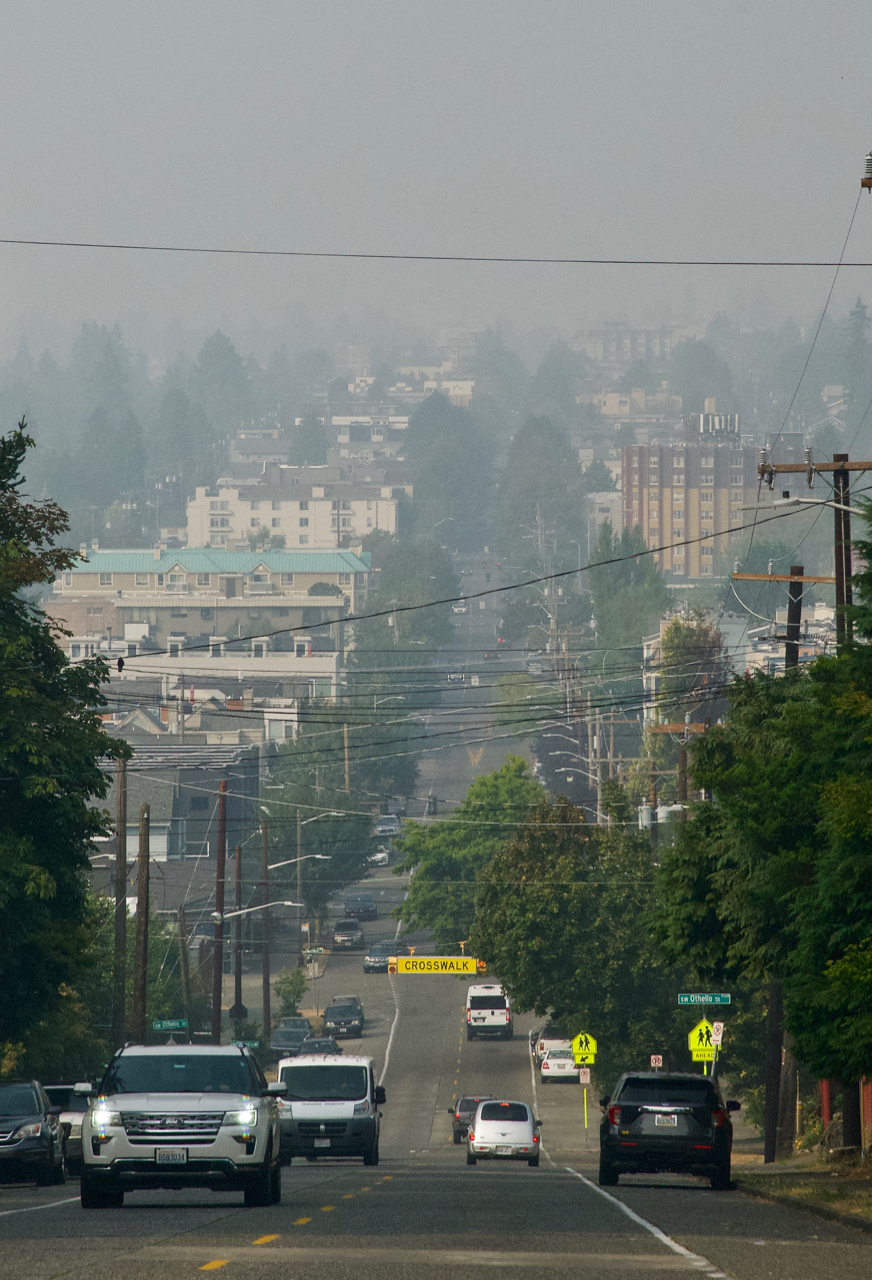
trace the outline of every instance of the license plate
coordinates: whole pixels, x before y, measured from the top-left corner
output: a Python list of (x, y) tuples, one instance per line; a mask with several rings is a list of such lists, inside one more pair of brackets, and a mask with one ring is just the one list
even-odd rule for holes
[(655, 1127), (677, 1127), (677, 1115), (669, 1115), (657, 1114), (655, 1117)]
[(497, 1145), (496, 1150), (496, 1154), (512, 1154), (512, 1147), (505, 1145)]
[(314, 1147), (319, 1148), (329, 1148), (331, 1144), (331, 1140), (328, 1138), (318, 1138), (314, 1140)]
[(184, 1148), (156, 1148), (155, 1153), (155, 1160), (157, 1164), (166, 1165), (175, 1165), (186, 1164), (188, 1157), (188, 1151)]

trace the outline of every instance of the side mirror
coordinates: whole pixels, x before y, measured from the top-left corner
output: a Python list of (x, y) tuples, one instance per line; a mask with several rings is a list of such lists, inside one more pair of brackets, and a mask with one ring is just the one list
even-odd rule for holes
[(386, 1095), (384, 1087), (378, 1084), (375, 1089), (375, 1098), (374, 1100), (376, 1105), (381, 1105), (386, 1103)]
[(264, 1096), (282, 1096), (287, 1093), (288, 1087), (285, 1081), (269, 1082)]
[(540, 1127), (543, 1125), (543, 1121), (540, 1119), (536, 1119), (534, 1122), (535, 1127)]
[(741, 1103), (735, 1100), (728, 1100), (726, 1104), (726, 1108), (728, 1112), (738, 1112), (741, 1108)]
[(87, 1097), (96, 1092), (95, 1085), (90, 1082), (80, 1082), (75, 1084), (73, 1092), (75, 1096), (82, 1096)]
[(448, 1114), (453, 1116), (454, 1114), (455, 1108), (450, 1106), (447, 1110)]
[(607, 1095), (599, 1100), (599, 1105), (604, 1108), (609, 1104), (611, 1096)]

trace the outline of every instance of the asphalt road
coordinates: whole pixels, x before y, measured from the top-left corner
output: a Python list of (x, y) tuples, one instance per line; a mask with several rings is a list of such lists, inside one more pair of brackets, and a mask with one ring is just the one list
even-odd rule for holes
[[(463, 1018), (465, 981), (455, 978), (364, 975), (359, 954), (332, 958), (320, 983), (319, 998), (356, 991), (364, 1001), (367, 1025), (360, 1049), (375, 1058), (387, 1092), (378, 1168), (326, 1159), (313, 1166), (299, 1161), (284, 1169), (281, 1205), (246, 1211), (241, 1196), (200, 1191), (130, 1193), (123, 1209), (85, 1212), (79, 1208), (76, 1181), (51, 1189), (0, 1187), (0, 1275), (23, 1280), (78, 1276), (90, 1280), (193, 1277), (205, 1268), (238, 1278), (304, 1276), (308, 1280), (404, 1280), (412, 1276), (451, 1280), (485, 1266), (489, 1274), (572, 1275), (610, 1278), (701, 1274), (743, 1280), (867, 1280), (872, 1271), (872, 1238), (790, 1209), (767, 1205), (734, 1193), (714, 1193), (701, 1181), (674, 1177), (626, 1178), (608, 1194), (595, 1186), (597, 1108), (591, 1107), (585, 1131), (582, 1088), (571, 1083), (542, 1087), (533, 1077), (527, 1043), (528, 1018), (517, 1018), (513, 1042), (465, 1041)], [(523, 1164), (466, 1166), (464, 1147), (453, 1145), (448, 1107), (459, 1093), (481, 1091), (531, 1102), (543, 1122), (543, 1161), (537, 1170)], [(370, 930), (387, 936), (395, 926), (385, 918)]]

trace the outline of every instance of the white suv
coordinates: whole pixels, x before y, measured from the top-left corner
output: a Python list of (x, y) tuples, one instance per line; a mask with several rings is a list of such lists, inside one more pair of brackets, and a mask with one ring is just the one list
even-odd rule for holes
[(480, 1035), (493, 1035), (505, 1039), (513, 1039), (513, 1021), (510, 1000), (503, 987), (495, 983), (484, 983), (470, 986), (467, 993), (466, 1008), (467, 1040), (471, 1040)]
[[(278, 1096), (286, 1091), (285, 1084), (268, 1084), (251, 1051), (239, 1046), (133, 1045), (120, 1050), (112, 1060), (82, 1123), (81, 1205), (87, 1209), (120, 1207), (127, 1190), (159, 1188), (203, 1187), (215, 1190), (243, 1190), (247, 1208), (278, 1203), (281, 1195)], [(76, 1085), (76, 1092), (92, 1092), (90, 1085)]]

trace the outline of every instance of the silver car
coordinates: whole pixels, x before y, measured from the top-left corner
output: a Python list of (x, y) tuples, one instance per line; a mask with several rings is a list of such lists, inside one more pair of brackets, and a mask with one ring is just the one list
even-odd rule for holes
[(467, 1133), (467, 1165), (475, 1165), (479, 1159), (501, 1159), (525, 1161), (532, 1167), (538, 1167), (540, 1156), (540, 1136), (538, 1131), (542, 1121), (534, 1119), (530, 1106), (521, 1102), (495, 1099), (480, 1102)]

